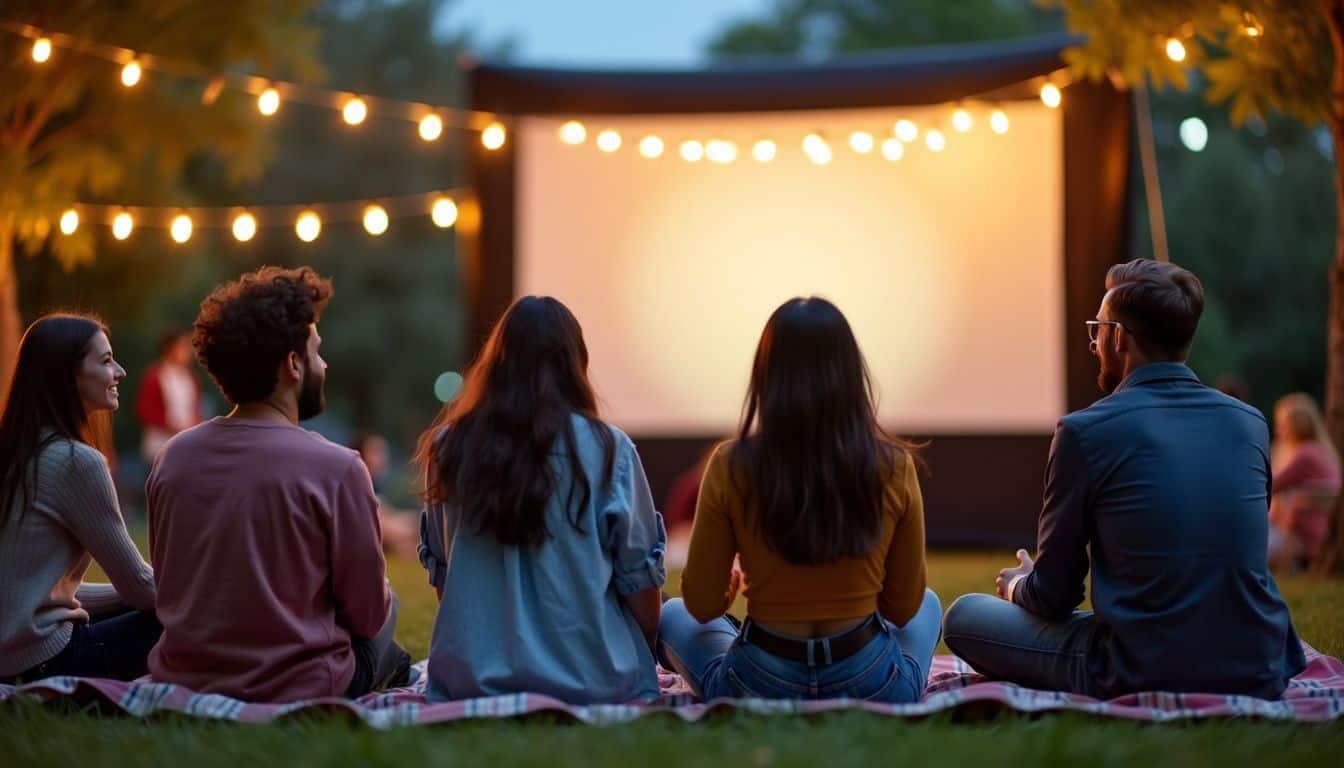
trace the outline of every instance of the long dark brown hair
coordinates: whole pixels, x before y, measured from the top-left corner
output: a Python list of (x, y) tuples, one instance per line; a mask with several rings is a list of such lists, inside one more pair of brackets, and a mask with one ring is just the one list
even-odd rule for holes
[(765, 544), (793, 565), (818, 565), (867, 554), (875, 545), (882, 528), (884, 488), (900, 455), (917, 447), (885, 433), (878, 423), (870, 374), (848, 322), (836, 306), (823, 298), (793, 298), (777, 308), (768, 320), (757, 347), (739, 432), (731, 454), (740, 492)]
[(610, 429), (598, 419), (596, 398), (587, 377), (588, 354), (579, 324), (568, 308), (554, 298), (530, 296), (517, 300), (496, 324), (478, 357), (467, 372), (461, 393), (447, 403), (430, 428), (421, 435), (415, 460), (423, 472), (425, 502), (451, 504), (465, 528), (493, 536), (504, 546), (537, 547), (552, 535), (545, 522), (545, 507), (561, 482), (551, 458), (554, 451), (563, 451), (570, 478), (566, 502), (570, 524), (582, 533), (579, 515), (593, 494), (579, 454), (572, 417), (575, 413), (587, 419), (603, 448), (603, 483), (611, 482), (616, 443)]
[(7, 388), (3, 410), (0, 414), (0, 527), (5, 524), (17, 498), (20, 517), (32, 499), (37, 481), (37, 466), (34, 460), (49, 443), (62, 439), (83, 442), (108, 455), (110, 448), (110, 415), (106, 412), (88, 413), (78, 392), (77, 375), (94, 335), (107, 330), (100, 320), (90, 316), (68, 313), (56, 313), (43, 316), (30, 325), (20, 341), (16, 364)]

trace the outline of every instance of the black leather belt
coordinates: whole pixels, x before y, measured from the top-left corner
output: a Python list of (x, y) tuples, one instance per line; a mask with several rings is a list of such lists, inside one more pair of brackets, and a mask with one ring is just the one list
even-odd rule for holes
[(744, 624), (741, 636), (743, 641), (779, 658), (817, 666), (838, 662), (859, 652), (884, 630), (877, 615), (873, 614), (860, 625), (839, 635), (808, 640), (787, 637), (765, 630), (749, 618)]

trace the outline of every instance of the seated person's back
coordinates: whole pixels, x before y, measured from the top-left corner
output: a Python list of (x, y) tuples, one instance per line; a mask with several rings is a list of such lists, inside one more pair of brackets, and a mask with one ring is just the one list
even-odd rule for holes
[(548, 297), (525, 297), (514, 304), (497, 324), (480, 357), (465, 377), (463, 392), (423, 435), (417, 460), (427, 473), (426, 506), (422, 514), (420, 555), (441, 598), (430, 647), (428, 696), (432, 701), (524, 692), (540, 693), (578, 704), (651, 700), (660, 693), (651, 645), (658, 626), (666, 535), (633, 443), (623, 432), (597, 419), (595, 398), (586, 377), (587, 353), (577, 321), (561, 303)]
[(1124, 388), (1088, 409), (1065, 417), (1064, 424), (1075, 434), (1087, 464), (1095, 531), (1091, 537), (1092, 601), (1097, 618), (1111, 629), (1109, 664), (1102, 681), (1110, 690), (1236, 690), (1263, 695), (1277, 695), (1292, 658), (1302, 654), (1286, 607), (1267, 572), (1268, 432), (1264, 418), (1255, 409), (1205, 386), (1182, 364), (1154, 364), (1138, 369)]
[(409, 661), (394, 642), (395, 602), (386, 581), (377, 517), (377, 503), (367, 471), (357, 454), (297, 425), (323, 411), (326, 365), (319, 353), (318, 317), (331, 294), (330, 284), (306, 268), (291, 270), (266, 267), (218, 288), (203, 302), (193, 339), (199, 357), (235, 410), (175, 435), (162, 449), (147, 482), (149, 529), (163, 636), (149, 658), (153, 678), (247, 700), (284, 701), (327, 696), (357, 696), (404, 680)]
[[(148, 483), (151, 549), (159, 584), (158, 611), (166, 632), (149, 660), (153, 677), (203, 691), (224, 693), (248, 700), (278, 700), (342, 695), (352, 676), (351, 632), (368, 638), (377, 633), (387, 615), (388, 598), (381, 585), (383, 567), (376, 524), (376, 508), (366, 471), (356, 454), (300, 427), (272, 422), (218, 418), (176, 435), (163, 449)], [(366, 589), (347, 589), (349, 580), (364, 581)]]

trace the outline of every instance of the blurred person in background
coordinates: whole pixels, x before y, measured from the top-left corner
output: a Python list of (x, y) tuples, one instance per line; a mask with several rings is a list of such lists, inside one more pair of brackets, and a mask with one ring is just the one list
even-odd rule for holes
[(1340, 457), (1327, 432), (1322, 415), (1314, 400), (1306, 393), (1292, 393), (1280, 399), (1274, 409), (1275, 441), (1272, 458), (1272, 492), (1270, 514), (1269, 556), (1273, 567), (1292, 571), (1306, 568), (1317, 555), (1329, 531), (1330, 516), (1341, 487)]
[(151, 465), (165, 442), (174, 435), (201, 422), (201, 391), (196, 375), (191, 369), (193, 354), (190, 334), (176, 329), (166, 333), (161, 339), (158, 348), (159, 357), (144, 372), (136, 402), (136, 415), (142, 430), (141, 443), (141, 456), (147, 465)]
[(389, 468), (389, 445), (385, 438), (373, 432), (357, 431), (351, 441), (350, 447), (357, 451), (369, 473), (378, 502), (378, 514), (381, 528), (384, 553), (413, 558), (418, 557), (419, 535), (418, 521), (415, 513), (398, 509), (387, 501), (385, 494), (385, 481)]

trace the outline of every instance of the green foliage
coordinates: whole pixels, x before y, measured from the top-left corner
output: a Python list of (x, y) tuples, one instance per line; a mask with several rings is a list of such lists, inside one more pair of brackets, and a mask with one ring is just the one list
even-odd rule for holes
[(824, 55), (828, 53), (1018, 37), (1054, 27), (1055, 19), (1032, 8), (1028, 0), (871, 0), (777, 0), (769, 12), (759, 19), (741, 21), (725, 29), (708, 47), (715, 56), (778, 54)]
[[(118, 193), (136, 192), (136, 202), (151, 204), (169, 193), (182, 166), (203, 151), (215, 155), (235, 179), (258, 175), (267, 157), (265, 138), (247, 98), (231, 93), (209, 106), (201, 105), (202, 83), (148, 73), (136, 88), (121, 87), (117, 64), (58, 46), (49, 62), (39, 65), (31, 61), (31, 41), (9, 34), (0, 35), (0, 204), (24, 248), (33, 253), (48, 246), (67, 268), (93, 259), (97, 247), (92, 226), (83, 226), (72, 236), (51, 237), (57, 217), (70, 203)], [(260, 67), (283, 76), (311, 77), (318, 73), (311, 58), (314, 34), (302, 19), (310, 0), (234, 0), (225, 4), (183, 0), (74, 0), (58, 3), (35, 0), (11, 0), (3, 5), (5, 18), (93, 42), (145, 52), (192, 71), (213, 72)]]
[[(1189, 71), (1201, 71), (1209, 84), (1205, 96), (1215, 103), (1229, 101), (1231, 119), (1237, 126), (1253, 116), (1264, 116), (1279, 110), (1310, 124), (1325, 117), (1332, 71), (1331, 44), (1324, 14), (1325, 3), (1318, 0), (1244, 0), (1233, 5), (1222, 0), (1041, 0), (1044, 6), (1063, 7), (1069, 28), (1086, 36), (1086, 43), (1065, 53), (1072, 70), (1095, 81), (1117, 71), (1127, 83), (1141, 83), (1146, 75), (1157, 86), (1168, 84), (1187, 90)], [(1177, 64), (1165, 54), (1169, 38), (1182, 39), (1187, 53), (1186, 60)]]

